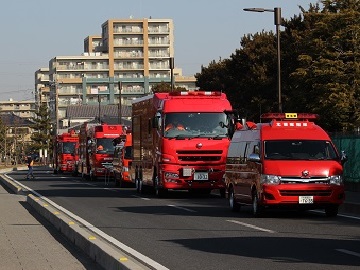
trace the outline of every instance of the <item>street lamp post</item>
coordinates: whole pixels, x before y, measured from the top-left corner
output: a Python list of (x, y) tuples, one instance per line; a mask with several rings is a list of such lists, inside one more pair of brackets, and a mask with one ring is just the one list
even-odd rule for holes
[(171, 76), (170, 74), (171, 78), (171, 92), (175, 91), (174, 90), (174, 73), (173, 75), (174, 67), (174, 59), (172, 56), (170, 59), (170, 66)]
[(280, 46), (280, 35), (281, 15), (281, 8), (277, 7), (273, 8), (275, 9), (254, 8), (245, 8), (242, 10), (246, 11), (255, 12), (273, 12), (274, 14), (274, 23), (276, 27), (277, 47), (277, 80), (278, 100), (278, 109), (281, 114), (282, 110), (281, 91), (281, 75)]

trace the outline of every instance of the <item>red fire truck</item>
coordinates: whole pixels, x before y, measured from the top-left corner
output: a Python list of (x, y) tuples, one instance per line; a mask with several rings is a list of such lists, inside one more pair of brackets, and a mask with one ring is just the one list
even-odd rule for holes
[(69, 132), (63, 133), (56, 136), (55, 139), (53, 153), (53, 166), (55, 174), (63, 172), (70, 172), (76, 176), (78, 171), (79, 153), (79, 135), (74, 132), (76, 131), (72, 130)]
[(223, 180), (227, 151), (229, 144), (228, 130), (227, 128), (229, 120), (226, 112), (233, 110), (225, 94), (217, 91), (185, 91), (183, 92), (157, 93), (134, 100), (132, 107), (132, 130), (133, 160), (129, 170), (131, 179), (136, 185), (137, 191), (141, 192), (146, 188), (154, 190), (157, 196), (161, 197), (169, 190), (180, 190), (199, 191), (207, 193), (214, 189), (219, 189), (222, 195), (225, 196), (225, 184)]
[(87, 178), (91, 180), (95, 180), (99, 177), (108, 177), (112, 175), (112, 165), (114, 153), (114, 149), (113, 140), (123, 134), (124, 131), (121, 125), (113, 125), (94, 123), (84, 123), (80, 129), (80, 152), (79, 171), (81, 174), (82, 178)]
[(130, 177), (129, 172), (129, 168), (131, 163), (132, 153), (132, 135), (130, 131), (127, 131), (126, 135), (124, 134), (114, 140), (115, 148), (114, 158), (113, 163), (113, 169), (115, 181), (116, 186), (123, 187), (130, 184), (133, 184)]
[(306, 113), (268, 113), (262, 115), (262, 123), (243, 123), (242, 127), (235, 131), (230, 144), (228, 154), (226, 172), (225, 176), (230, 207), (234, 211), (240, 210), (241, 205), (252, 205), (254, 215), (257, 216), (268, 208), (276, 207), (296, 209), (325, 209), (326, 216), (337, 216), (338, 208), (343, 202), (345, 197), (343, 179), (343, 164), (347, 159), (344, 153), (339, 154), (327, 133), (319, 126), (314, 123), (318, 115)]

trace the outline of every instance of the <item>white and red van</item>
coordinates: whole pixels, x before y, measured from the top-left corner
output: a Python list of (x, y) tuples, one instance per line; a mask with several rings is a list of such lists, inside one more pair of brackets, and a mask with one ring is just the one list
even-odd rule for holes
[(233, 133), (228, 152), (225, 176), (226, 190), (232, 210), (236, 211), (240, 210), (241, 205), (252, 205), (253, 213), (256, 217), (264, 210), (271, 207), (289, 207), (295, 209), (325, 209), (326, 216), (337, 216), (339, 206), (343, 203), (345, 196), (343, 180), (343, 164), (346, 160), (346, 155), (342, 152), (341, 156), (327, 133), (319, 126), (313, 122), (319, 115), (304, 113), (264, 113), (261, 118), (267, 122), (257, 124), (246, 122)]

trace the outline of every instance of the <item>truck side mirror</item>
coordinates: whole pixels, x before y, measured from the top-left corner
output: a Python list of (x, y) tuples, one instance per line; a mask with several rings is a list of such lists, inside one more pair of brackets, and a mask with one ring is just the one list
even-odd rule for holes
[(153, 128), (157, 128), (161, 127), (161, 114), (158, 110), (158, 113), (157, 111), (153, 119), (152, 120), (152, 126)]
[(248, 161), (259, 162), (260, 162), (260, 155), (256, 153), (252, 153), (252, 155), (251, 153), (248, 159)]

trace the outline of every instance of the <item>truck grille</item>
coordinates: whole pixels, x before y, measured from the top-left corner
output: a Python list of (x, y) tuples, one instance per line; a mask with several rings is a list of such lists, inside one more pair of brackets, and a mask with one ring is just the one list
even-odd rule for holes
[(179, 161), (188, 162), (195, 162), (199, 161), (208, 162), (213, 162), (220, 161), (222, 156), (223, 151), (221, 150), (197, 150), (199, 151), (193, 150), (179, 150), (177, 151), (178, 159)]

